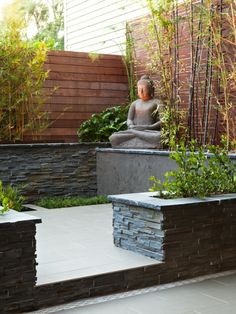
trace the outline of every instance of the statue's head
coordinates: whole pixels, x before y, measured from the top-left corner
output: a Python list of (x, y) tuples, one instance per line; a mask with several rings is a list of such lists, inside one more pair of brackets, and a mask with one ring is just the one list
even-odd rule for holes
[(154, 96), (154, 84), (153, 82), (148, 75), (143, 75), (140, 79), (137, 84), (138, 91), (138, 95), (140, 99), (144, 100), (148, 100), (153, 98)]

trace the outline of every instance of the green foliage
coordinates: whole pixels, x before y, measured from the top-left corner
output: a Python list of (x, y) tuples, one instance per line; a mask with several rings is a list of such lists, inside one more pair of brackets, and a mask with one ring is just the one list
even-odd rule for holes
[(186, 137), (186, 128), (184, 125), (184, 112), (179, 110), (176, 110), (170, 107), (165, 107), (163, 111), (161, 113), (161, 120), (162, 124), (161, 133), (161, 142), (164, 147), (168, 147), (171, 150), (175, 150), (178, 143), (178, 139), (181, 138), (183, 142)]
[[(51, 4), (51, 8), (53, 19), (52, 21), (49, 21), (49, 13), (50, 9), (48, 5), (44, 9), (45, 3), (42, 3), (42, 11), (44, 12), (46, 8), (47, 15), (46, 18), (40, 20), (43, 22), (41, 27), (39, 28), (37, 33), (33, 38), (34, 41), (44, 41), (50, 49), (57, 50), (64, 50), (64, 36), (63, 38), (62, 34), (64, 31), (64, 27), (63, 0), (54, 0)], [(28, 1), (33, 2), (35, 6), (35, 10), (37, 10), (39, 1), (32, 0), (28, 0)], [(34, 18), (34, 12), (33, 11), (30, 18)], [(27, 10), (26, 13), (27, 15)]]
[(0, 201), (2, 205), (2, 209), (0, 209), (0, 214), (2, 214), (6, 212), (10, 209), (13, 209), (17, 211), (21, 211), (23, 207), (23, 205), (22, 205), (25, 200), (25, 197), (20, 194), (20, 190), (17, 188), (12, 187), (9, 185), (8, 185), (5, 187), (3, 187), (3, 185), (1, 181), (0, 182)]
[(182, 144), (177, 151), (172, 153), (170, 157), (176, 162), (178, 166), (177, 170), (167, 172), (165, 175), (165, 181), (162, 183), (154, 177), (149, 178), (154, 183), (150, 191), (160, 191), (160, 197), (166, 198), (189, 197), (203, 197), (216, 194), (229, 193), (236, 192), (236, 165), (232, 163), (227, 154), (227, 150), (218, 146), (209, 146), (208, 151), (210, 155), (208, 158), (201, 146), (196, 152), (195, 148), (195, 142), (191, 142), (189, 150)]
[(79, 142), (108, 142), (110, 135), (116, 132), (127, 129), (126, 120), (129, 107), (128, 105), (124, 106), (117, 106), (109, 108), (102, 112), (97, 114), (93, 114), (90, 119), (82, 123), (77, 133), (79, 138)]
[[(63, 36), (64, 28), (64, 15), (63, 0), (51, 0), (47, 1), (41, 0), (13, 0), (10, 4), (6, 5), (3, 16), (5, 24), (10, 20), (23, 22), (24, 25), (23, 28), (27, 33), (32, 42), (44, 41), (47, 46), (51, 49), (60, 50), (64, 50), (64, 40)], [(36, 29), (36, 33), (34, 36), (31, 32), (31, 28)]]
[(42, 110), (44, 102), (44, 98), (42, 94), (42, 86), (48, 74), (43, 68), (47, 52), (46, 46), (42, 43), (34, 44), (30, 44), (22, 39), (21, 29), (18, 23), (10, 23), (5, 31), (1, 31), (0, 46), (0, 65), (1, 63), (0, 76), (0, 140), (9, 141), (22, 140), (25, 133), (29, 130), (33, 132), (38, 132), (46, 127), (46, 119), (47, 113)]
[(96, 196), (92, 197), (60, 197), (48, 198), (44, 198), (40, 200), (36, 203), (37, 205), (42, 207), (51, 209), (52, 208), (72, 207), (75, 206), (84, 206), (89, 205), (104, 204), (109, 203), (109, 202), (106, 196)]
[(135, 61), (134, 59), (135, 51), (135, 47), (132, 35), (132, 32), (130, 28), (128, 22), (126, 25), (126, 52), (124, 58), (123, 56), (123, 61), (126, 68), (127, 78), (128, 78), (129, 94), (129, 101), (131, 102), (135, 101), (137, 96), (137, 80), (134, 69), (134, 65)]
[(0, 181), (0, 200), (2, 207), (1, 209), (0, 207), (0, 214), (2, 214), (6, 213), (10, 209), (8, 205), (8, 201), (9, 201), (7, 197), (5, 195), (2, 183), (2, 181)]

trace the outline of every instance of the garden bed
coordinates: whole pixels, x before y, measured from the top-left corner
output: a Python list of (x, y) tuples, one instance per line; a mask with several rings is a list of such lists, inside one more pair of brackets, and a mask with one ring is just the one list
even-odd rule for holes
[(202, 268), (205, 274), (236, 268), (236, 194), (228, 194), (210, 197), (202, 199), (193, 198), (171, 199), (162, 199), (153, 197), (156, 193), (133, 193), (135, 194), (115, 195), (108, 197), (112, 200), (113, 206), (113, 233), (115, 245), (159, 260), (176, 267), (178, 271), (184, 271), (190, 276), (194, 276), (197, 269)]
[[(164, 174), (168, 171), (176, 169), (176, 163), (170, 158), (170, 151), (155, 150), (147, 149), (123, 149), (101, 148), (97, 148), (97, 180), (98, 194), (105, 195), (133, 193), (139, 192), (148, 191), (152, 184), (149, 181), (149, 177), (154, 176), (160, 179), (164, 179)], [(236, 154), (228, 155), (232, 161), (236, 163)]]
[(20, 187), (23, 193), (29, 199), (26, 201), (33, 201), (43, 197), (51, 196), (91, 196), (97, 194), (96, 158), (96, 147), (106, 147), (110, 144), (104, 143), (54, 143), (50, 144), (18, 144), (0, 145), (0, 177), (4, 185), (9, 184)]

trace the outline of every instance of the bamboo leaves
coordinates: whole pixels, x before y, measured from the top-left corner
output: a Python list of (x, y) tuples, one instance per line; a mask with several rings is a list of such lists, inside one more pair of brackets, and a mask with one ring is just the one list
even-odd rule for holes
[(20, 27), (15, 23), (11, 23), (5, 31), (2, 31), (0, 43), (0, 61), (1, 65), (0, 86), (0, 140), (14, 142), (17, 140), (23, 140), (24, 136), (27, 131), (37, 132), (46, 126), (43, 120), (45, 121), (47, 113), (42, 110), (44, 99), (42, 92), (42, 86), (48, 74), (43, 68), (46, 57), (47, 49), (43, 43), (38, 43), (36, 47), (22, 40)]

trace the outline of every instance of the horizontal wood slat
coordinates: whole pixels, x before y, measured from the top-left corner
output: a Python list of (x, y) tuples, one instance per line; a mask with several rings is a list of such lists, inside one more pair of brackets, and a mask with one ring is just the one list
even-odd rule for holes
[[(60, 87), (58, 87), (58, 89), (53, 92), (54, 97), (58, 96), (75, 97), (102, 97), (106, 98), (113, 97), (127, 97), (127, 91), (106, 90), (96, 89), (97, 90), (89, 89), (78, 89), (80, 88), (72, 89), (64, 89)], [(51, 88), (45, 88), (45, 95), (50, 96), (52, 92)]]
[(122, 83), (127, 83), (127, 76), (125, 75), (117, 75), (115, 71), (114, 71), (113, 75), (85, 73), (67, 73), (55, 72), (51, 71), (49, 74), (49, 79), (54, 80), (62, 80), (62, 81), (66, 80), (73, 81), (73, 80), (78, 81), (85, 81), (92, 82), (96, 81), (103, 82)]
[(80, 74), (80, 73), (85, 74), (83, 73), (90, 74), (94, 74), (111, 75), (115, 74), (118, 75), (125, 75), (125, 69), (114, 67), (106, 67), (96, 66), (90, 65), (92, 66), (72, 65), (71, 65), (51, 64), (45, 64), (45, 68), (46, 70), (50, 70), (52, 72), (69, 73), (73, 73)]
[(76, 81), (72, 81), (52, 80), (48, 79), (45, 83), (45, 87), (55, 88), (53, 87), (59, 88), (78, 89), (100, 90), (104, 91), (105, 90), (124, 91), (127, 93), (128, 89), (127, 83), (118, 83), (104, 82), (96, 82)]
[(111, 59), (101, 59), (98, 54), (98, 57), (94, 60), (93, 61), (92, 57), (88, 58), (82, 58), (70, 57), (70, 58), (63, 56), (49, 56), (47, 57), (47, 61), (46, 63), (50, 64), (54, 64), (59, 65), (57, 64), (66, 65), (85, 66), (92, 67), (96, 66), (97, 67), (102, 67), (107, 68), (111, 67), (124, 69), (124, 65), (122, 60)]

